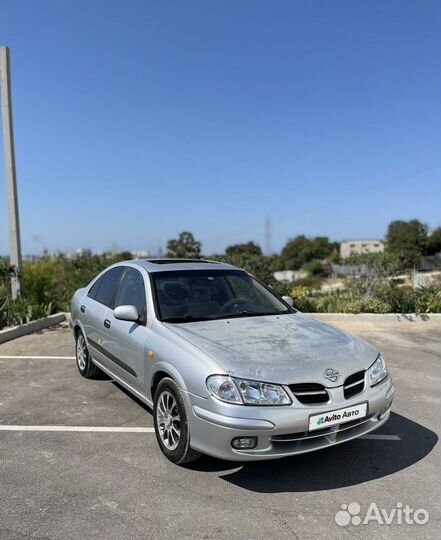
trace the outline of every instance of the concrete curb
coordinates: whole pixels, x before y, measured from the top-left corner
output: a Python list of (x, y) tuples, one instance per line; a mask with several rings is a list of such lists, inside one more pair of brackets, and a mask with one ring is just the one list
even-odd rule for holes
[(441, 323), (441, 313), (428, 313), (419, 314), (411, 313), (407, 314), (389, 313), (385, 314), (365, 313), (356, 314), (336, 313), (304, 313), (304, 315), (324, 321), (334, 321), (338, 320), (350, 322), (365, 322), (378, 323), (383, 322), (414, 323), (425, 323), (429, 322), (436, 323), (434, 322)]
[(67, 319), (65, 313), (58, 313), (25, 324), (0, 330), (0, 344), (14, 339), (19, 337), (33, 333), (58, 324)]

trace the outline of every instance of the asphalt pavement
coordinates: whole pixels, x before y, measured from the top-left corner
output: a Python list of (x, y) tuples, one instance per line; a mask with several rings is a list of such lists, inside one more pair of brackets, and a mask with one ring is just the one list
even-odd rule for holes
[[(173, 465), (162, 456), (156, 442), (150, 410), (107, 377), (91, 382), (80, 377), (75, 366), (73, 340), (70, 330), (64, 325), (0, 345), (0, 540), (165, 539), (339, 539), (441, 538), (441, 453), (438, 441), (441, 411), (441, 322), (363, 322), (362, 317), (357, 323), (338, 319), (334, 324), (360, 335), (378, 347), (386, 359), (396, 386), (396, 396), (390, 421), (370, 437), (349, 442), (329, 449), (276, 461), (245, 464), (226, 462), (206, 457), (186, 468)], [(405, 523), (405, 508), (413, 509), (407, 514), (412, 523)]]

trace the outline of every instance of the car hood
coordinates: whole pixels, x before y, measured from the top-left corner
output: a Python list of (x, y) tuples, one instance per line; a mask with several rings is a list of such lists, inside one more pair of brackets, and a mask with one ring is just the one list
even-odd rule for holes
[[(299, 313), (276, 316), (264, 316), (226, 319), (179, 324), (165, 324), (173, 331), (213, 358), (227, 372), (234, 376), (283, 384), (289, 384), (299, 382), (317, 382), (329, 387), (341, 385), (346, 376), (357, 371), (369, 368), (378, 354), (377, 350), (362, 340), (338, 329), (305, 316)], [(324, 378), (324, 371), (329, 368), (340, 371), (340, 377), (334, 382)]]

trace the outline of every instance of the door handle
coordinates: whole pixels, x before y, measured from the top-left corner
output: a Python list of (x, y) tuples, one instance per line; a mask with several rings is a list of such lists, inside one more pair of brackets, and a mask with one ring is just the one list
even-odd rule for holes
[(86, 307), (83, 305), (81, 305), (80, 310), (83, 314), (86, 310)]
[(111, 324), (111, 322), (107, 319), (105, 319), (104, 322), (104, 327), (106, 328), (110, 328)]

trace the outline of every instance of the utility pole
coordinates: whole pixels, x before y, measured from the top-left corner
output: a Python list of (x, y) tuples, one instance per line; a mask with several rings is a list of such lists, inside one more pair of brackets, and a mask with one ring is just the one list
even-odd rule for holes
[(267, 256), (269, 256), (273, 255), (272, 240), (272, 224), (270, 215), (267, 215), (265, 219), (265, 251)]
[(22, 290), (22, 260), (20, 234), (19, 216), (15, 159), (14, 136), (13, 129), (11, 87), (10, 64), (10, 52), (8, 47), (1, 46), (0, 49), (0, 71), (1, 93), (1, 103), (3, 126), (3, 140), (4, 146), (7, 190), (9, 219), (10, 255), (10, 264), (14, 266), (17, 274), (11, 278), (11, 290), (12, 298), (15, 299), (19, 296)]

